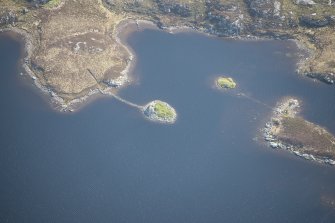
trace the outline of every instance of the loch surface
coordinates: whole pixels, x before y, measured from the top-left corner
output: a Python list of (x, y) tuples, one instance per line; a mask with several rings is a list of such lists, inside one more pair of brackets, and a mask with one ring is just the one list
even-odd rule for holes
[[(335, 88), (300, 77), (295, 74), (296, 48), (292, 42), (274, 41), (240, 41), (224, 40), (191, 33), (170, 34), (159, 31), (145, 30), (131, 35), (127, 40), (137, 57), (134, 73), (135, 84), (122, 90), (119, 95), (126, 99), (142, 105), (156, 99), (168, 102), (178, 112), (178, 121), (172, 125), (164, 125), (149, 121), (137, 110), (110, 98), (101, 98), (93, 101), (75, 113), (65, 114), (54, 111), (48, 103), (48, 98), (44, 96), (34, 87), (30, 78), (19, 75), (19, 63), (22, 47), (18, 41), (5, 34), (0, 35), (0, 99), (1, 103), (0, 124), (0, 222), (20, 223), (72, 222), (121, 223), (192, 223), (255, 222), (260, 223), (335, 222), (335, 209), (330, 200), (335, 198), (335, 167), (319, 164), (304, 160), (286, 152), (273, 150), (263, 145), (259, 130), (271, 115), (271, 109), (282, 97), (293, 96), (302, 100), (302, 114), (306, 119), (326, 127), (330, 132), (335, 133)], [(233, 77), (238, 85), (236, 90), (223, 92), (214, 88), (214, 79), (223, 74)], [(242, 92), (252, 99), (236, 96), (236, 92)]]

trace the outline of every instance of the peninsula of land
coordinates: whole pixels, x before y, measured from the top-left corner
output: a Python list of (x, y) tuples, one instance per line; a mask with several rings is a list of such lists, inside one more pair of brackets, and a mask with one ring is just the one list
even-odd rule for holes
[(324, 128), (306, 120), (299, 115), (300, 105), (299, 100), (292, 98), (287, 98), (279, 102), (273, 112), (271, 120), (267, 122), (263, 132), (264, 138), (273, 149), (280, 148), (291, 152), (298, 156), (306, 159), (328, 164), (335, 165), (335, 137)]

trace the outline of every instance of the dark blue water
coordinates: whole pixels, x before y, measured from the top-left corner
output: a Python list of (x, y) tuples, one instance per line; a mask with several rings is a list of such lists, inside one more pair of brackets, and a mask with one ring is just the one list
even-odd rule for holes
[(18, 75), (17, 63), (20, 57), (20, 43), (4, 35), (0, 36), (0, 100), (1, 104), (0, 131), (0, 222), (38, 223), (53, 222), (100, 222), (191, 223), (254, 222), (260, 223), (277, 222), (335, 222), (335, 210), (323, 201), (322, 197), (335, 198), (335, 168), (317, 164), (297, 158), (283, 151), (274, 151), (253, 140), (271, 112), (268, 108), (249, 99), (235, 97), (233, 93), (223, 93), (212, 88), (212, 80), (221, 73), (232, 75), (239, 85), (239, 90), (271, 106), (284, 96), (295, 96), (303, 100), (303, 115), (310, 120), (327, 127), (331, 132), (335, 133), (335, 88), (303, 79), (294, 73), (295, 61), (284, 55), (296, 51), (292, 43), (271, 41), (259, 42), (226, 41), (195, 34), (181, 34), (173, 35), (161, 32), (148, 30), (136, 33), (129, 38), (129, 43), (136, 52), (138, 59), (134, 73), (139, 82), (122, 91), (122, 96), (136, 103), (144, 104), (154, 99), (160, 99), (166, 101), (176, 108), (179, 116), (175, 125), (162, 125), (146, 121), (138, 111), (109, 98), (96, 100), (77, 113), (61, 114), (53, 111), (45, 100), (27, 79)]

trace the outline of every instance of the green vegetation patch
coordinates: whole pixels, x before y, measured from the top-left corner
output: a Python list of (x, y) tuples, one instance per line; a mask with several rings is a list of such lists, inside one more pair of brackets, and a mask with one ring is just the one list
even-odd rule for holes
[(175, 113), (172, 108), (165, 103), (163, 102), (157, 101), (154, 106), (154, 110), (158, 117), (165, 119), (173, 119), (175, 117)]
[(51, 0), (43, 6), (46, 8), (52, 8), (56, 7), (60, 4), (62, 0)]
[(237, 85), (232, 78), (228, 77), (219, 77), (216, 82), (217, 82), (217, 85), (221, 88), (229, 89), (233, 89), (237, 87), (235, 86)]

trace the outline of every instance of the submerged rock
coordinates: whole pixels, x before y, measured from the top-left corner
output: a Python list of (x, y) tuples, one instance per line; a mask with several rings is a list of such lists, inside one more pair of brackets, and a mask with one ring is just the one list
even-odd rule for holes
[(149, 118), (150, 120), (162, 122), (167, 123), (173, 123), (176, 121), (177, 115), (177, 114), (174, 108), (167, 103), (159, 100), (155, 100), (146, 105), (143, 110), (145, 116)]

